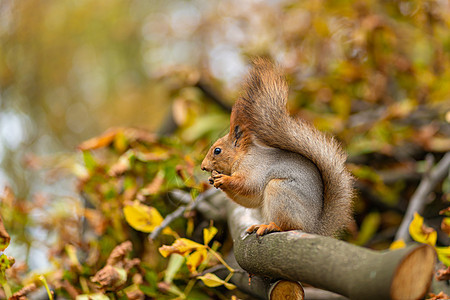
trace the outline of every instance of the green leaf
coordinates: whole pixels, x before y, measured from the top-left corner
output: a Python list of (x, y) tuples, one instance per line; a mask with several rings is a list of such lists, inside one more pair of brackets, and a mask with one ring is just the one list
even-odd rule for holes
[(164, 282), (168, 283), (172, 283), (174, 277), (184, 263), (185, 259), (182, 255), (176, 254), (172, 254), (170, 257), (168, 266), (167, 267), (164, 278)]
[(84, 163), (86, 168), (89, 172), (94, 171), (94, 170), (97, 165), (97, 164), (93, 156), (92, 155), (91, 151), (83, 151), (83, 157)]
[(360, 231), (358, 235), (358, 237), (354, 242), (354, 244), (359, 245), (363, 245), (365, 244), (371, 239), (378, 229), (381, 219), (380, 214), (377, 212), (372, 212), (366, 216), (361, 225)]
[(154, 286), (150, 285), (150, 286), (141, 284), (140, 286), (139, 284), (139, 290), (140, 290), (147, 296), (155, 298), (157, 297), (157, 291), (155, 287), (156, 285)]
[(4, 254), (1, 254), (0, 257), (0, 284), (3, 285), (7, 282), (6, 279), (5, 273), (6, 269), (8, 269), (13, 265), (15, 261), (14, 258), (10, 257), (8, 257)]

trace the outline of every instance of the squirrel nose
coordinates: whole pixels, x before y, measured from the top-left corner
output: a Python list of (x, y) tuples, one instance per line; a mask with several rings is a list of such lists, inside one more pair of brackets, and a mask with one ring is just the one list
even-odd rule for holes
[(209, 171), (209, 169), (208, 169), (206, 164), (203, 162), (202, 162), (201, 166), (201, 170), (205, 171)]

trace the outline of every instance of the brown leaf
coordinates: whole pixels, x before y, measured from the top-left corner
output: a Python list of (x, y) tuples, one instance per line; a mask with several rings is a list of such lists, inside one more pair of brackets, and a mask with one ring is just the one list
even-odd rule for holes
[(157, 136), (153, 133), (143, 129), (133, 128), (124, 128), (124, 134), (128, 139), (133, 140), (149, 143), (153, 143), (157, 141)]
[(113, 249), (107, 261), (106, 266), (97, 272), (91, 279), (92, 282), (96, 282), (100, 284), (102, 288), (110, 290), (115, 290), (121, 288), (126, 281), (128, 276), (128, 270), (140, 263), (139, 259), (128, 260), (126, 257), (127, 254), (132, 251), (132, 244), (129, 240), (120, 244)]
[(431, 293), (429, 294), (429, 298), (427, 298), (427, 300), (431, 300), (444, 299), (450, 299), (448, 295), (447, 295), (442, 291), (438, 294)]
[(114, 140), (114, 139), (118, 133), (123, 131), (123, 128), (118, 127), (120, 128), (112, 128), (108, 130), (101, 135), (90, 139), (81, 143), (77, 148), (83, 151), (88, 150), (92, 150), (105, 147), (110, 145)]
[(448, 213), (449, 215), (450, 213), (450, 207), (448, 207), (439, 211), (439, 215), (443, 215)]
[(119, 268), (114, 267), (110, 265), (106, 265), (106, 266), (98, 271), (91, 279), (92, 282), (96, 282), (100, 284), (103, 288), (110, 288), (114, 289), (119, 287), (124, 283), (126, 282), (126, 276), (124, 279), (123, 274), (120, 273)]
[(86, 218), (86, 219), (93, 229), (97, 235), (101, 235), (105, 232), (107, 225), (107, 221), (103, 215), (98, 210), (92, 209), (85, 209), (84, 214)]
[(114, 248), (109, 256), (107, 261), (107, 265), (116, 265), (120, 262), (124, 262), (125, 257), (128, 253), (132, 251), (132, 245), (131, 241), (125, 241)]
[(61, 282), (61, 287), (66, 290), (66, 291), (72, 299), (76, 299), (76, 298), (79, 294), (79, 293), (76, 289), (68, 280), (65, 280)]
[(133, 258), (135, 259), (127, 260), (126, 261), (124, 267), (124, 269), (128, 271), (129, 270), (134, 267), (139, 265), (141, 262), (142, 261), (138, 258)]
[(138, 290), (129, 291), (131, 292), (126, 292), (126, 297), (127, 295), (128, 300), (144, 300), (145, 298), (145, 294), (141, 291), (137, 289)]
[(151, 182), (139, 191), (138, 195), (138, 199), (142, 199), (143, 197), (151, 195), (158, 193), (161, 187), (164, 182), (164, 173), (163, 171), (159, 171)]
[(1, 251), (5, 250), (8, 246), (10, 242), (10, 237), (5, 228), (0, 214), (0, 251)]
[(414, 134), (413, 138), (416, 143), (420, 145), (426, 149), (430, 149), (430, 144), (433, 138), (439, 130), (439, 126), (435, 123), (431, 123), (422, 127)]
[(143, 162), (152, 162), (163, 161), (169, 158), (170, 155), (168, 151), (162, 151), (161, 149), (157, 149), (160, 151), (148, 152), (136, 151), (135, 154), (137, 159)]
[(7, 206), (10, 207), (14, 206), (14, 204), (16, 201), (16, 199), (12, 190), (9, 186), (5, 186), (4, 189), (3, 193), (0, 197), (0, 201)]
[(170, 284), (165, 282), (158, 282), (157, 285), (158, 290), (164, 293), (168, 292), (170, 289)]
[(25, 275), (27, 273), (28, 267), (26, 263), (24, 262), (19, 262), (21, 263), (16, 263), (10, 268), (5, 271), (7, 275), (7, 277), (16, 281), (19, 282), (22, 280), (24, 274)]
[(109, 176), (118, 176), (130, 169), (130, 159), (133, 154), (133, 150), (128, 150), (128, 151), (120, 156), (117, 162), (112, 165), (109, 170), (108, 173)]
[(18, 300), (27, 299), (26, 295), (33, 291), (37, 288), (35, 284), (33, 283), (24, 287), (12, 295), (9, 299), (10, 300)]
[(450, 267), (446, 267), (448, 268), (443, 268), (436, 271), (436, 279), (440, 281), (446, 280), (450, 280)]

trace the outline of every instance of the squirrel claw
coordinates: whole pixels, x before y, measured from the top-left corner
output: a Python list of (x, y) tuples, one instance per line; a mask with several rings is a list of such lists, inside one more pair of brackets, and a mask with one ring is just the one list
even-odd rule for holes
[(247, 234), (250, 234), (256, 232), (256, 236), (259, 237), (267, 234), (273, 232), (280, 232), (283, 230), (273, 222), (271, 222), (267, 225), (265, 224), (257, 225), (253, 225), (249, 227), (246, 231)]

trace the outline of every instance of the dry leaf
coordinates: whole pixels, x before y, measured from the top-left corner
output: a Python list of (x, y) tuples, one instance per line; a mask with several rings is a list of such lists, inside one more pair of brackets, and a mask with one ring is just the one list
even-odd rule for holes
[(448, 207), (439, 211), (439, 215), (449, 215), (450, 217), (450, 207)]
[(33, 283), (30, 284), (24, 287), (12, 295), (9, 299), (10, 300), (18, 300), (27, 299), (27, 294), (36, 290), (37, 288), (35, 284)]
[(427, 300), (431, 300), (446, 299), (450, 299), (450, 297), (443, 292), (442, 290), (439, 294), (430, 293), (429, 295), (429, 299), (428, 297)]
[(16, 201), (15, 195), (14, 194), (12, 190), (9, 186), (5, 186), (4, 189), (3, 193), (0, 197), (0, 201), (5, 205), (9, 207), (12, 207)]
[(126, 293), (127, 299), (130, 300), (144, 300), (145, 298), (145, 294), (141, 291), (139, 289), (135, 289), (135, 290), (127, 292)]
[(8, 246), (10, 242), (10, 237), (6, 230), (4, 226), (3, 221), (0, 214), (0, 251), (4, 251)]
[(139, 191), (138, 196), (139, 198), (143, 196), (147, 196), (155, 194), (159, 192), (160, 188), (164, 182), (164, 171), (160, 170), (151, 182)]
[(176, 240), (175, 241), (171, 246), (169, 246), (165, 245), (159, 248), (159, 251), (163, 257), (166, 257), (171, 254), (175, 253), (180, 254), (184, 256), (186, 256), (193, 251), (199, 249), (207, 247), (203, 245), (190, 240), (185, 238), (181, 238)]
[(100, 284), (102, 288), (105, 288), (114, 290), (119, 288), (126, 282), (127, 278), (127, 273), (125, 269), (111, 266), (112, 265), (107, 265), (97, 272), (91, 279), (92, 282), (96, 282)]
[(120, 262), (123, 262), (127, 254), (129, 254), (132, 250), (132, 245), (131, 241), (125, 241), (117, 246), (111, 251), (110, 256), (109, 256), (107, 261), (107, 265), (116, 265)]
[(101, 135), (90, 139), (86, 141), (85, 141), (78, 146), (78, 150), (79, 149), (83, 151), (89, 150), (92, 150), (105, 147), (110, 145), (114, 140), (118, 132), (122, 132), (124, 128), (111, 128), (105, 132)]
[(441, 281), (446, 280), (450, 280), (450, 267), (446, 267), (448, 268), (443, 268), (436, 271), (436, 276), (435, 276), (437, 280)]
[(134, 151), (132, 150), (128, 150), (128, 151), (121, 155), (116, 163), (111, 166), (108, 172), (108, 175), (114, 177), (114, 176), (118, 176), (129, 170), (131, 168), (130, 161), (132, 156), (134, 156)]
[(97, 235), (103, 235), (107, 227), (107, 221), (101, 212), (98, 211), (98, 210), (86, 208), (84, 212), (84, 215), (86, 219), (93, 229)]

